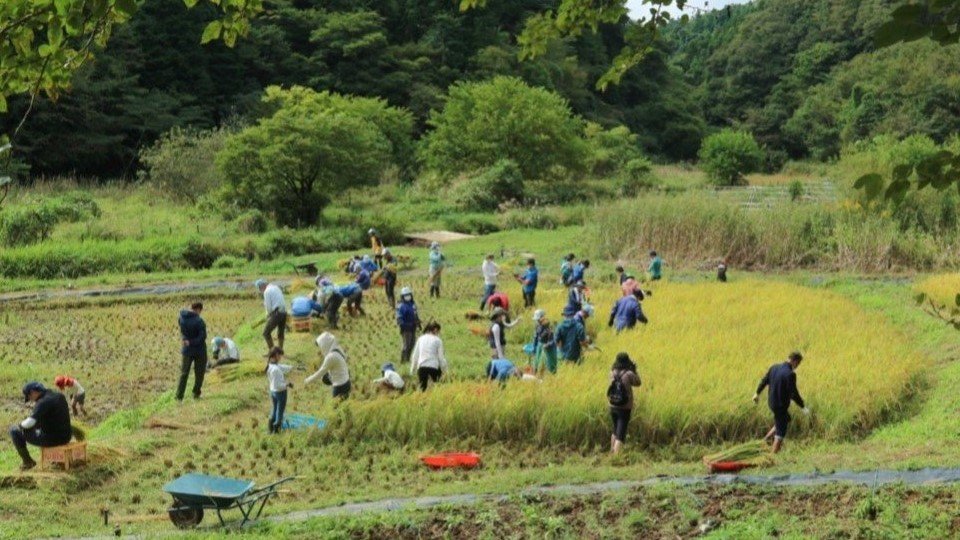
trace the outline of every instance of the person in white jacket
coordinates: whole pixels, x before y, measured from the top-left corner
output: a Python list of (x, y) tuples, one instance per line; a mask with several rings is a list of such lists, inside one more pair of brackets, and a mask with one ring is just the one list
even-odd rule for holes
[(340, 347), (334, 335), (329, 332), (324, 332), (315, 340), (323, 360), (319, 370), (305, 379), (304, 384), (308, 384), (320, 377), (324, 382), (331, 385), (333, 396), (345, 399), (350, 396), (351, 384), (346, 355)]
[(374, 380), (373, 383), (378, 389), (390, 392), (402, 392), (405, 386), (405, 382), (401, 375), (396, 372), (394, 364), (388, 362), (383, 364), (381, 369), (382, 377)]
[(481, 301), (479, 310), (482, 312), (485, 308), (489, 297), (495, 292), (499, 273), (499, 267), (494, 261), (495, 256), (492, 254), (488, 254), (482, 264), (481, 269), (484, 281), (484, 293)]
[(272, 404), (271, 414), (269, 420), (269, 433), (279, 433), (282, 427), (283, 417), (287, 402), (287, 390), (294, 385), (287, 382), (286, 375), (293, 369), (290, 365), (280, 363), (284, 354), (282, 349), (274, 347), (268, 355), (268, 363), (265, 371), (268, 381)]
[(439, 336), (441, 328), (440, 324), (436, 322), (431, 322), (426, 325), (423, 335), (417, 340), (411, 355), (411, 366), (410, 371), (411, 375), (416, 374), (418, 378), (421, 391), (425, 391), (430, 380), (436, 383), (448, 368), (442, 341)]

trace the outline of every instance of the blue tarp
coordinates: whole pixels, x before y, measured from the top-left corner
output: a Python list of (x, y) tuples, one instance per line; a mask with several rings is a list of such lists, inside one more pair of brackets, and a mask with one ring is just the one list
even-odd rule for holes
[(293, 413), (285, 415), (283, 423), (283, 429), (310, 429), (308, 428), (324, 429), (326, 425), (326, 421), (322, 419), (299, 413)]

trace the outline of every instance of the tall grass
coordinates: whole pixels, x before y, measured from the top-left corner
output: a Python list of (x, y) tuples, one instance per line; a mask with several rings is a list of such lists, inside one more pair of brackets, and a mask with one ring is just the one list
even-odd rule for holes
[(810, 267), (867, 272), (880, 272), (902, 268), (914, 269), (956, 265), (960, 260), (957, 254), (960, 241), (956, 235), (940, 236), (915, 230), (904, 230), (888, 215), (866, 211), (855, 205), (837, 206), (786, 203), (772, 208), (746, 209), (717, 199), (706, 193), (694, 193), (677, 196), (655, 196), (627, 201), (598, 208), (591, 226), (593, 241), (599, 256), (611, 258), (641, 259), (649, 249), (657, 249), (671, 262), (677, 264), (710, 264), (721, 258), (739, 268), (780, 269)]
[[(637, 361), (644, 384), (637, 393), (637, 407), (631, 429), (633, 439), (647, 445), (702, 443), (745, 439), (760, 435), (771, 421), (766, 406), (754, 406), (749, 399), (765, 370), (794, 349), (802, 349), (807, 358), (799, 372), (800, 387), (815, 413), (810, 420), (799, 419), (801, 436), (842, 438), (870, 430), (898, 412), (917, 389), (924, 363), (883, 319), (836, 295), (787, 284), (747, 282), (732, 284), (661, 284), (646, 305), (651, 325), (618, 335), (603, 326), (596, 341), (603, 351), (590, 353), (581, 366), (562, 365), (559, 373), (540, 384), (512, 381), (504, 388), (485, 382), (460, 382), (436, 385), (427, 393), (413, 393), (400, 398), (357, 402), (338, 410), (339, 419), (331, 424), (339, 437), (349, 440), (383, 439), (399, 443), (449, 444), (456, 440), (501, 441), (584, 447), (608, 441), (609, 431), (605, 393), (610, 365), (617, 351), (626, 351)], [(610, 291), (594, 294), (600, 321), (616, 295)], [(559, 314), (563, 298), (553, 293), (543, 300), (549, 314)], [(523, 328), (513, 335), (525, 335)]]

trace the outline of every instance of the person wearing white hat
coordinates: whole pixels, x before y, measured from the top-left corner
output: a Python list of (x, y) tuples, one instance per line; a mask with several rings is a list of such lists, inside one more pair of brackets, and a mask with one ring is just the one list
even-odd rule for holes
[(410, 362), (411, 354), (413, 350), (416, 339), (416, 332), (421, 326), (421, 322), (417, 311), (417, 307), (413, 297), (412, 290), (408, 287), (401, 288), (401, 301), (397, 304), (396, 311), (396, 320), (402, 339), (401, 363)]
[(441, 277), (442, 271), (445, 265), (445, 257), (442, 253), (440, 243), (435, 241), (430, 245), (429, 266), (430, 297), (440, 298)]
[[(544, 369), (552, 374), (557, 372), (558, 357), (557, 352), (557, 344), (555, 334), (544, 310), (540, 309), (534, 313), (533, 318), (537, 325), (535, 331), (535, 351), (533, 365), (534, 372), (539, 375), (542, 375)], [(541, 357), (545, 359), (541, 366)]]

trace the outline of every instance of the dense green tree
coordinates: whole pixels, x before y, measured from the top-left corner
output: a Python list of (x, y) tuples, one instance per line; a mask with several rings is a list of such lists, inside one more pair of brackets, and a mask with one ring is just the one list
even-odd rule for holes
[(334, 199), (338, 191), (347, 187), (377, 182), (390, 161), (390, 143), (375, 123), (358, 115), (321, 106), (310, 100), (285, 102), (270, 116), (228, 138), (217, 156), (217, 165), (227, 182), (224, 195), (228, 203), (241, 209), (254, 208), (273, 216), (279, 224), (296, 227), (316, 224), (324, 206)]
[(552, 168), (559, 167), (574, 171), (583, 169), (586, 147), (581, 137), (582, 121), (572, 114), (567, 102), (560, 96), (541, 88), (531, 87), (518, 78), (500, 76), (488, 81), (472, 83), (459, 83), (451, 87), (444, 109), (431, 114), (429, 123), (433, 129), (422, 141), (422, 158), (426, 166), (449, 177), (461, 172), (489, 167), (503, 159), (509, 159), (517, 164), (524, 178), (539, 178)]
[(699, 154), (701, 166), (707, 173), (711, 181), (717, 185), (728, 186), (741, 185), (746, 183), (744, 175), (758, 170), (763, 157), (763, 152), (754, 138), (749, 132), (726, 129), (707, 137), (704, 141)]

